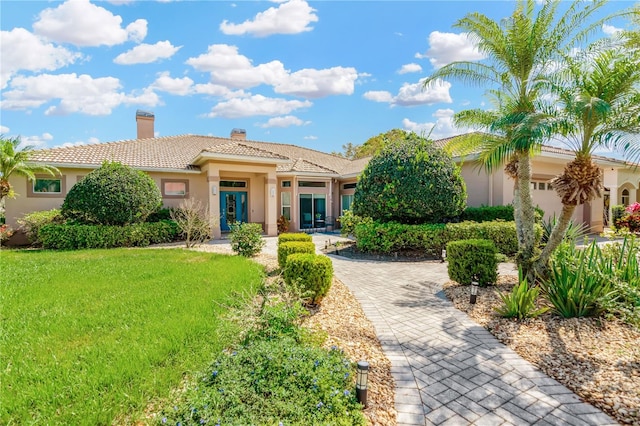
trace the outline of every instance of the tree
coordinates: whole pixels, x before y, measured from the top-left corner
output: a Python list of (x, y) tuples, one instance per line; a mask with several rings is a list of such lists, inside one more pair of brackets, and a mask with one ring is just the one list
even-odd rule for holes
[(575, 159), (566, 165), (562, 174), (554, 178), (551, 182), (563, 205), (562, 212), (536, 265), (536, 273), (544, 276), (549, 257), (562, 240), (577, 206), (591, 201), (600, 196), (603, 185), (601, 170), (592, 162), (592, 153), (598, 148), (619, 149), (625, 153), (640, 156), (640, 51), (607, 46), (598, 43), (574, 57), (566, 58), (567, 65), (552, 76), (549, 82), (556, 101), (548, 107), (557, 113), (556, 124), (563, 140), (575, 153)]
[(160, 190), (151, 177), (143, 172), (116, 162), (104, 162), (101, 167), (93, 171), (73, 186), (66, 196), (61, 209), (63, 217), (72, 219), (87, 223), (119, 226), (134, 223), (144, 222), (149, 215), (159, 210), (162, 202)]
[(29, 161), (35, 146), (28, 145), (21, 148), (21, 141), (20, 137), (8, 138), (0, 135), (0, 203), (7, 197), (11, 198), (15, 195), (9, 179), (13, 174), (25, 177), (32, 182), (36, 179), (36, 173), (41, 172), (49, 174), (53, 176), (60, 172), (56, 167), (35, 164)]
[(170, 216), (177, 224), (185, 240), (186, 249), (209, 240), (211, 236), (212, 223), (210, 223), (208, 209), (201, 201), (194, 198), (188, 198), (182, 202), (178, 208), (170, 210)]
[(545, 94), (542, 82), (569, 50), (585, 39), (587, 35), (602, 24), (602, 19), (585, 26), (595, 12), (604, 5), (605, 0), (598, 0), (587, 3), (575, 0), (562, 15), (558, 10), (560, 1), (548, 1), (536, 10), (536, 0), (519, 0), (511, 17), (497, 22), (478, 12), (470, 13), (454, 25), (467, 33), (479, 50), (488, 56), (486, 62), (457, 61), (444, 66), (423, 82), (426, 88), (439, 79), (454, 78), (483, 87), (491, 87), (489, 93), (495, 109), (491, 111), (472, 110), (459, 113), (455, 118), (457, 124), (477, 127), (489, 133), (490, 137), (482, 139), (475, 138), (476, 146), (467, 146), (468, 149), (481, 149), (480, 159), (488, 171), (492, 171), (501, 164), (507, 163), (504, 171), (515, 179), (514, 210), (519, 246), (518, 263), (532, 283), (534, 278), (534, 263), (537, 256), (534, 231), (535, 215), (530, 187), (531, 177), (531, 159), (539, 150), (545, 139), (549, 137), (553, 129), (539, 106)]
[(429, 141), (413, 133), (404, 133), (404, 138), (387, 144), (372, 158), (359, 178), (354, 196), (353, 214), (369, 217), (382, 222), (398, 222), (407, 224), (440, 223), (458, 216), (466, 205), (466, 189), (458, 168), (444, 151), (436, 147)]
[(341, 153), (332, 152), (336, 155), (353, 160), (373, 156), (385, 146), (393, 142), (404, 140), (408, 132), (401, 129), (393, 129), (372, 137), (360, 145), (355, 145), (350, 142), (346, 144), (342, 145), (343, 152)]

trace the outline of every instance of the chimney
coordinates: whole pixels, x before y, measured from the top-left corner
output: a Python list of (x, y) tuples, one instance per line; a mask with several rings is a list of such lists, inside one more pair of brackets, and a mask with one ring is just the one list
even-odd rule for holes
[(136, 110), (137, 135), (137, 139), (155, 138), (154, 129), (154, 121), (155, 117), (153, 113), (141, 110)]
[(233, 139), (242, 140), (246, 140), (246, 131), (245, 129), (233, 128), (231, 132), (230, 138)]

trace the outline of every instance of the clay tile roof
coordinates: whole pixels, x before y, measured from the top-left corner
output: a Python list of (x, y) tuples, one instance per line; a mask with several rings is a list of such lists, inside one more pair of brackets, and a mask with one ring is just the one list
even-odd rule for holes
[(286, 160), (288, 157), (269, 151), (241, 143), (233, 142), (205, 149), (204, 151), (214, 153), (233, 155), (255, 157), (269, 158)]
[(335, 174), (337, 171), (322, 166), (306, 160), (302, 158), (299, 158), (292, 163), (283, 166), (282, 170), (278, 171), (302, 172), (321, 173), (325, 173)]

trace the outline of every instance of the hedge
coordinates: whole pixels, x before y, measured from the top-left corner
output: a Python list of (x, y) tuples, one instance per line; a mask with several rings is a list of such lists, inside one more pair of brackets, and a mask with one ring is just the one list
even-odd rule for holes
[(464, 221), (487, 222), (498, 220), (510, 221), (514, 221), (514, 210), (513, 205), (506, 205), (502, 206), (493, 206), (467, 207), (460, 216), (460, 219)]
[[(510, 256), (516, 255), (518, 248), (515, 222), (498, 222), (468, 222), (441, 224), (410, 225), (395, 223), (364, 222), (357, 225), (354, 233), (358, 249), (364, 252), (379, 253), (391, 253), (410, 250), (423, 251), (427, 254), (438, 258), (442, 250), (448, 242), (457, 240), (470, 239), (486, 239), (492, 241), (500, 253)], [(542, 235), (542, 228), (536, 224), (536, 238), (539, 242)]]
[(278, 236), (278, 246), (282, 243), (297, 241), (308, 242), (312, 241), (311, 235), (304, 233), (283, 233)]
[(38, 235), (45, 249), (73, 250), (78, 249), (127, 247), (142, 246), (173, 241), (179, 233), (178, 228), (174, 221), (161, 221), (152, 223), (143, 223), (120, 226), (96, 225), (64, 224), (49, 224), (41, 227)]

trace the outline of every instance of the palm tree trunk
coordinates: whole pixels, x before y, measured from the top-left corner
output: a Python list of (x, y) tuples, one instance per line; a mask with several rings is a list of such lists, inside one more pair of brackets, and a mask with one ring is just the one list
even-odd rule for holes
[(519, 251), (517, 257), (517, 262), (523, 273), (529, 280), (530, 284), (534, 282), (535, 272), (533, 265), (535, 254), (535, 211), (531, 195), (531, 161), (529, 152), (524, 151), (518, 154), (518, 178), (516, 194), (515, 195), (514, 216), (516, 223), (519, 247)]
[(536, 274), (539, 279), (544, 279), (548, 272), (548, 263), (551, 255), (560, 244), (571, 221), (572, 216), (576, 208), (576, 205), (563, 204), (563, 207), (560, 215), (555, 225), (541, 254), (534, 264), (534, 269)]

